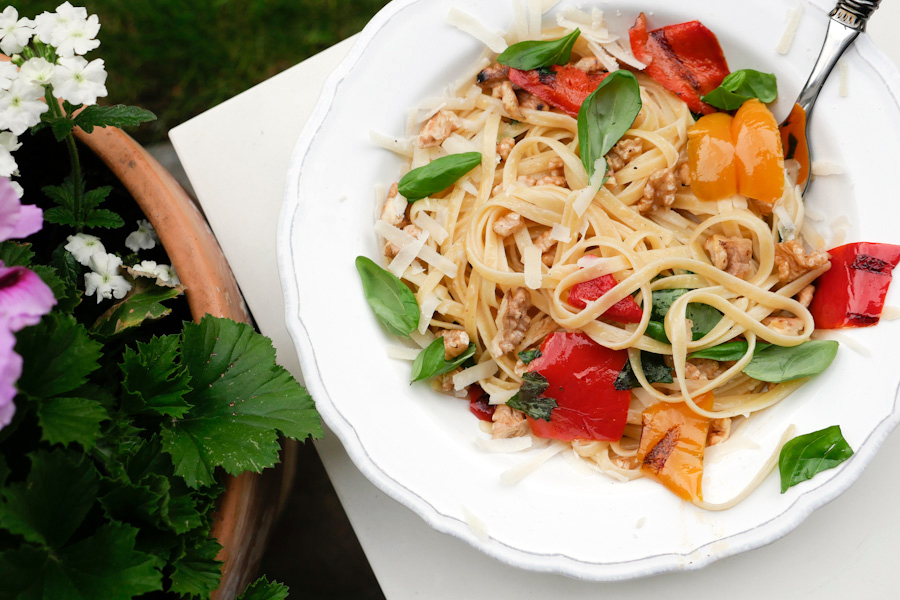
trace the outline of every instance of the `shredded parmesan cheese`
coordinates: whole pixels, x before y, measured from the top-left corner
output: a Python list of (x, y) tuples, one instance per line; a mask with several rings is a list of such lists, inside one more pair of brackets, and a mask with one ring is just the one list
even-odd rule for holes
[(487, 438), (476, 438), (476, 443), (481, 450), (493, 453), (510, 453), (523, 451), (532, 447), (532, 437), (528, 435), (516, 437), (495, 439)]
[(416, 329), (410, 333), (410, 338), (418, 345), (422, 348), (426, 347), (432, 343), (436, 337), (431, 331), (427, 331), (423, 334), (419, 333)]
[(594, 166), (595, 172), (590, 178), (588, 186), (578, 192), (573, 203), (573, 208), (579, 217), (583, 216), (587, 209), (592, 203), (594, 198), (601, 188), (603, 180), (606, 174), (606, 161), (601, 157), (595, 162)]
[(537, 246), (531, 245), (525, 249), (523, 254), (525, 283), (528, 288), (536, 290), (540, 288), (542, 280), (541, 271), (541, 254), (540, 250)]
[(522, 463), (503, 472), (500, 477), (501, 482), (508, 485), (513, 485), (532, 473), (554, 456), (567, 447), (567, 444), (559, 441), (555, 441), (550, 446)]
[(479, 21), (470, 15), (456, 8), (451, 8), (447, 16), (447, 23), (476, 38), (496, 53), (501, 53), (507, 49), (507, 43), (503, 37), (499, 32), (489, 30)]
[(566, 243), (570, 241), (571, 237), (571, 232), (569, 228), (557, 223), (554, 223), (551, 230), (550, 238), (559, 242)]
[(466, 369), (453, 375), (452, 378), (455, 390), (461, 390), (474, 383), (492, 376), (496, 373), (499, 368), (497, 364), (492, 358), (486, 361)]
[(413, 222), (416, 225), (428, 233), (435, 242), (439, 244), (443, 244), (449, 234), (441, 224), (425, 212), (419, 212)]
[(900, 307), (894, 306), (884, 306), (881, 315), (881, 319), (889, 321), (900, 319)]
[(833, 161), (821, 160), (812, 161), (811, 170), (813, 175), (818, 176), (839, 175), (844, 173), (843, 167), (839, 164)]
[(441, 303), (441, 299), (434, 293), (428, 293), (420, 302), (420, 317), (418, 331), (423, 335), (428, 328), (432, 317), (439, 304)]
[(413, 154), (413, 147), (410, 139), (403, 140), (398, 138), (385, 135), (375, 131), (369, 131), (370, 139), (374, 144), (404, 157), (411, 158)]
[[(457, 273), (457, 265), (452, 261), (445, 257), (429, 246), (425, 245), (419, 251), (417, 257), (434, 267), (450, 278), (454, 278)], [(402, 250), (408, 245), (417, 242), (416, 238), (405, 232), (383, 221), (377, 221), (374, 228), (376, 233)]]
[(414, 361), (421, 351), (421, 349), (395, 345), (392, 344), (387, 346), (386, 353), (391, 358), (410, 361)]
[(467, 525), (477, 537), (483, 541), (487, 541), (489, 537), (487, 533), (487, 529), (485, 523), (474, 513), (467, 507), (463, 504), (462, 509), (463, 517)]
[(803, 12), (802, 5), (795, 8), (789, 9), (787, 13), (788, 23), (780, 41), (776, 47), (776, 51), (781, 54), (786, 54), (789, 50), (791, 46)]
[(504, 404), (520, 391), (517, 387), (509, 390), (504, 389), (493, 391), (489, 396), (489, 405), (497, 405)]

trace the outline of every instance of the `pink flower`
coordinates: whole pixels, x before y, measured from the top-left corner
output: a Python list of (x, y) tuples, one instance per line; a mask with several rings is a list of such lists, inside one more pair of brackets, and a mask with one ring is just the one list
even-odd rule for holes
[(23, 358), (13, 351), (16, 341), (12, 331), (0, 326), (0, 429), (10, 424), (15, 413), (15, 406), (12, 401), (17, 392), (15, 384), (22, 372)]
[(8, 329), (14, 332), (18, 331), (24, 327), (37, 324), (43, 315), (47, 314), (56, 303), (56, 299), (48, 286), (32, 271), (23, 267), (5, 267), (0, 261), (0, 329)]
[(14, 187), (8, 178), (0, 177), (0, 242), (12, 239), (24, 238), (37, 232), (42, 228), (43, 220), (43, 213), (39, 207), (32, 205), (22, 205)]

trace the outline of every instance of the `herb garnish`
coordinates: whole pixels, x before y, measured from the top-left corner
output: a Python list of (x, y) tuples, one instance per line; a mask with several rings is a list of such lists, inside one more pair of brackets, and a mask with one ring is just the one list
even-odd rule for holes
[(468, 153), (453, 154), (436, 159), (425, 165), (411, 170), (402, 177), (398, 184), (398, 193), (411, 202), (421, 199), (444, 190), (481, 163), (481, 154), (477, 152), (466, 152)]
[(702, 101), (723, 110), (729, 111), (736, 110), (746, 101), (755, 98), (766, 104), (774, 101), (777, 96), (777, 87), (776, 78), (774, 74), (760, 72), (752, 69), (743, 69), (734, 72), (725, 77), (720, 85), (709, 93), (701, 97)]
[[(689, 354), (688, 359), (707, 359), (722, 362), (739, 360), (745, 356), (748, 350), (749, 346), (748, 342), (741, 340), (735, 340)], [(755, 349), (754, 354), (772, 345), (762, 342), (757, 342)]]
[(449, 361), (444, 358), (445, 354), (444, 341), (443, 337), (438, 337), (418, 354), (412, 366), (412, 382), (430, 378), (447, 373), (458, 367), (474, 355), (477, 347), (471, 342), (463, 353)]
[(776, 346), (771, 346), (755, 353), (753, 358), (743, 370), (745, 374), (757, 380), (775, 383), (779, 383), (819, 374), (829, 367), (835, 358), (839, 346), (838, 342), (829, 340), (810, 340), (798, 345), (790, 347)]
[(569, 62), (571, 55), (572, 48), (580, 33), (580, 29), (576, 29), (568, 35), (556, 40), (544, 41), (525, 41), (514, 44), (508, 48), (496, 58), (499, 63), (521, 70), (530, 70), (553, 65), (563, 65)]
[(624, 69), (610, 73), (584, 101), (579, 112), (577, 122), (579, 143), (582, 162), (589, 176), (593, 176), (596, 162), (601, 159), (605, 165), (605, 156), (630, 128), (641, 109), (640, 87), (634, 75)]
[(523, 383), (518, 393), (505, 403), (510, 407), (523, 412), (534, 419), (542, 419), (549, 422), (552, 410), (558, 406), (557, 400), (542, 396), (549, 386), (548, 380), (537, 372), (528, 372), (522, 376)]
[(411, 290), (398, 278), (388, 271), (380, 267), (363, 255), (356, 258), (356, 267), (362, 283), (365, 297), (369, 305), (377, 318), (388, 330), (397, 335), (408, 337), (411, 332), (417, 328), (419, 323), (420, 311), (415, 297)]
[(779, 458), (779, 469), (781, 480), (781, 493), (800, 482), (810, 479), (818, 473), (835, 467), (850, 458), (853, 454), (853, 450), (843, 437), (839, 426), (832, 426), (825, 429), (796, 437), (785, 444), (781, 451)]
[(542, 352), (538, 349), (530, 349), (518, 353), (518, 358), (526, 365), (533, 361), (533, 360), (542, 356)]
[[(673, 383), (672, 369), (665, 364), (663, 355), (650, 352), (641, 351), (641, 364), (644, 375), (649, 383)], [(634, 372), (630, 360), (626, 360), (625, 364), (614, 382), (614, 388), (619, 391), (627, 390), (642, 387)]]

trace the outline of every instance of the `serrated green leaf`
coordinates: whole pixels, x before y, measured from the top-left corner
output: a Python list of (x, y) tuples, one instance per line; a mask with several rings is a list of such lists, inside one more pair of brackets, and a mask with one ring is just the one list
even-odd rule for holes
[(0, 527), (23, 537), (28, 541), (56, 548), (64, 545), (82, 522), (96, 500), (99, 476), (93, 465), (84, 455), (58, 449), (53, 451), (40, 450), (30, 454), (31, 468), (25, 481), (11, 484), (0, 492)]
[(74, 226), (76, 222), (73, 211), (66, 207), (56, 206), (44, 210), (43, 217), (46, 222), (61, 225)]
[(165, 422), (162, 433), (163, 449), (171, 455), (176, 474), (184, 478), (188, 486), (196, 488), (214, 483), (215, 469), (220, 466), (233, 475), (248, 470), (259, 471), (276, 463), (279, 449), (277, 431), (287, 437), (300, 440), (321, 435), (321, 425), (312, 400), (303, 388), (282, 368), (275, 364), (275, 353), (270, 340), (256, 333), (249, 325), (207, 316), (198, 324), (186, 324), (183, 332), (182, 361), (192, 379), (193, 392), (185, 398), (193, 407), (186, 417)]
[(92, 105), (85, 108), (75, 117), (75, 124), (81, 128), (87, 133), (91, 133), (95, 127), (103, 127), (110, 126), (123, 128), (140, 125), (142, 123), (155, 120), (156, 116), (151, 112), (137, 107), (121, 105), (106, 106)]
[(170, 577), (172, 583), (170, 591), (195, 598), (208, 598), (212, 592), (217, 589), (221, 576), (221, 568), (223, 563), (215, 559), (222, 547), (219, 543), (211, 539), (206, 539), (196, 546), (186, 549), (186, 555), (173, 563), (174, 570)]
[(146, 524), (156, 527), (160, 527), (164, 525), (162, 517), (163, 508), (167, 503), (170, 486), (168, 479), (162, 475), (152, 474), (145, 477), (139, 484), (117, 478), (103, 478), (101, 485), (101, 494), (99, 501), (105, 513), (110, 520), (128, 524), (140, 528)]
[(26, 544), (17, 548), (0, 553), (0, 600), (43, 600), (45, 596), (43, 591), (44, 585), (43, 576), (46, 564), (49, 558), (47, 550)]
[(56, 118), (49, 123), (55, 139), (59, 142), (63, 141), (71, 132), (73, 129), (75, 124), (73, 120), (66, 117)]
[(87, 191), (82, 200), (82, 205), (85, 210), (93, 209), (101, 204), (108, 196), (112, 190), (112, 186), (103, 186)]
[(104, 209), (94, 209), (87, 212), (84, 225), (90, 228), (99, 228), (114, 229), (123, 227), (125, 223), (123, 219), (116, 213), (110, 210)]
[(123, 389), (129, 394), (139, 399), (144, 406), (160, 414), (175, 417), (182, 417), (191, 408), (183, 397), (190, 392), (190, 376), (179, 362), (181, 341), (179, 336), (153, 337), (148, 343), (137, 343), (137, 350), (129, 348), (125, 350), (120, 368), (123, 375)]
[(101, 431), (100, 423), (110, 418), (104, 407), (95, 400), (77, 397), (55, 397), (42, 400), (39, 404), (37, 411), (38, 418), (42, 429), (42, 439), (52, 444), (61, 444), (78, 443), (86, 450), (93, 448)]
[[(72, 211), (74, 208), (74, 200), (75, 188), (74, 183), (71, 178), (67, 177), (61, 185), (57, 186), (46, 186), (41, 189), (45, 195), (59, 205)], [(44, 211), (44, 217), (46, 221), (46, 217), (46, 211)]]
[(136, 327), (148, 319), (159, 319), (171, 313), (171, 309), (161, 303), (180, 295), (185, 290), (183, 286), (168, 287), (156, 285), (154, 281), (148, 278), (136, 278), (131, 289), (124, 298), (118, 301), (99, 317), (92, 327), (93, 332), (102, 336), (112, 336), (132, 327)]
[[(182, 535), (198, 528), (204, 523), (203, 515), (198, 508), (198, 503), (194, 498), (186, 494), (175, 496), (170, 496), (167, 508), (167, 512), (163, 514), (165, 522), (170, 528), (178, 534)], [(214, 501), (205, 502), (206, 512), (214, 506)]]
[(101, 356), (101, 344), (91, 339), (86, 329), (71, 316), (52, 312), (43, 318), (38, 325), (26, 328), (17, 333), (16, 351), (24, 358), (23, 372), (18, 382), (19, 390), (35, 398), (45, 398), (65, 394), (79, 387), (85, 383), (89, 374), (99, 368), (99, 360)]
[(237, 600), (284, 600), (288, 598), (289, 594), (289, 589), (284, 585), (278, 582), (270, 582), (264, 576), (252, 583)]
[(32, 244), (28, 243), (21, 243), (9, 240), (0, 243), (0, 259), (6, 267), (17, 266), (29, 267), (34, 256), (34, 252), (31, 251)]

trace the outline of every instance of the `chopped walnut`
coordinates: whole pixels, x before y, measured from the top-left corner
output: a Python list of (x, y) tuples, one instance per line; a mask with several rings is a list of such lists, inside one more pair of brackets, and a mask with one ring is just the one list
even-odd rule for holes
[(806, 308), (810, 306), (812, 300), (815, 293), (815, 286), (811, 284), (805, 287), (795, 296), (795, 300), (797, 300), (800, 304)]
[(495, 233), (503, 237), (515, 234), (518, 231), (524, 228), (526, 224), (524, 217), (518, 213), (512, 211), (507, 214), (494, 221), (492, 228)]
[(479, 72), (476, 78), (477, 84), (495, 83), (507, 79), (509, 72), (509, 66), (498, 64), (500, 63), (495, 63)]
[(552, 230), (548, 229), (543, 232), (534, 240), (534, 244), (540, 251), (542, 255), (542, 263), (548, 266), (551, 266), (555, 257), (555, 251), (552, 250), (558, 241), (551, 237)]
[(685, 378), (688, 380), (705, 381), (714, 379), (735, 363), (731, 362), (722, 362), (706, 359), (691, 359), (686, 362), (685, 367)]
[(520, 108), (524, 108), (541, 111), (549, 111), (550, 107), (548, 104), (538, 97), (526, 91), (518, 91), (516, 95), (518, 102)]
[(770, 316), (763, 319), (762, 324), (768, 327), (777, 333), (789, 336), (795, 336), (800, 334), (803, 329), (803, 320), (797, 317)]
[(388, 195), (385, 201), (380, 219), (396, 227), (402, 227), (408, 224), (406, 214), (410, 203), (398, 197), (398, 184), (394, 183), (389, 190)]
[(558, 175), (548, 175), (540, 178), (536, 180), (535, 185), (551, 185), (561, 187), (568, 187), (567, 181), (565, 177)]
[(559, 170), (563, 169), (565, 165), (564, 161), (560, 158), (552, 158), (548, 163), (548, 168), (552, 170)]
[(519, 105), (518, 99), (510, 81), (507, 80), (493, 88), (492, 95), (501, 100), (504, 108), (509, 116), (516, 120), (524, 120), (524, 116), (521, 112)]
[(515, 139), (510, 137), (506, 137), (499, 141), (497, 145), (497, 152), (501, 159), (505, 161), (508, 158), (516, 143)]
[(494, 439), (518, 437), (525, 435), (529, 432), (529, 426), (524, 414), (520, 411), (512, 408), (505, 404), (500, 404), (495, 407), (492, 417), (493, 424), (492, 435)]
[(451, 133), (460, 127), (462, 123), (459, 118), (454, 112), (447, 110), (441, 110), (432, 116), (422, 129), (418, 137), (417, 143), (420, 148), (426, 148), (439, 146), (445, 140), (449, 137)]
[(606, 156), (609, 168), (613, 171), (619, 171), (629, 162), (643, 152), (641, 139), (623, 139), (616, 143)]
[(517, 177), (517, 182), (521, 183), (529, 187), (532, 187), (536, 185), (536, 179), (533, 177), (525, 175)]
[(731, 418), (721, 418), (717, 419), (711, 419), (707, 439), (707, 446), (712, 446), (726, 441), (730, 435), (731, 429)]
[(602, 72), (606, 70), (605, 68), (598, 58), (594, 57), (584, 57), (577, 61), (573, 66), (578, 69), (586, 73), (590, 74)]
[(810, 271), (818, 268), (829, 262), (830, 258), (827, 252), (817, 251), (807, 254), (800, 243), (796, 239), (776, 244), (775, 249), (775, 264), (780, 282), (784, 284), (795, 280), (802, 275)]
[(659, 208), (667, 207), (671, 206), (675, 198), (675, 192), (677, 188), (674, 175), (672, 169), (665, 168), (657, 171), (651, 175), (645, 187), (642, 199), (635, 205), (639, 212), (643, 214)]
[(707, 239), (704, 246), (712, 262), (715, 267), (743, 280), (750, 274), (750, 263), (752, 256), (752, 240), (738, 237), (726, 237), (719, 234), (714, 234)]
[(676, 170), (678, 182), (683, 186), (687, 186), (691, 185), (690, 170), (689, 164), (685, 162), (680, 164), (680, 166), (677, 166)]
[[(435, 387), (442, 392), (450, 395), (463, 397), (457, 389), (456, 391), (453, 381), (453, 376), (462, 371), (462, 368), (457, 368), (449, 372), (441, 375), (435, 378)], [(461, 390), (462, 394), (467, 394), (465, 390)]]
[(531, 306), (530, 296), (526, 288), (519, 287), (506, 292), (499, 308), (496, 320), (498, 331), (492, 342), (491, 350), (495, 357), (499, 357), (513, 350), (519, 342), (523, 340), (530, 323), (530, 318), (527, 311)]
[(460, 330), (445, 330), (439, 335), (443, 338), (444, 350), (444, 359), (449, 361), (465, 352), (470, 342), (467, 332)]
[[(417, 225), (409, 224), (402, 228), (403, 231), (418, 239), (425, 233)], [(390, 242), (387, 242), (384, 248), (384, 254), (389, 258), (393, 258), (398, 254), (400, 249), (394, 244)]]

